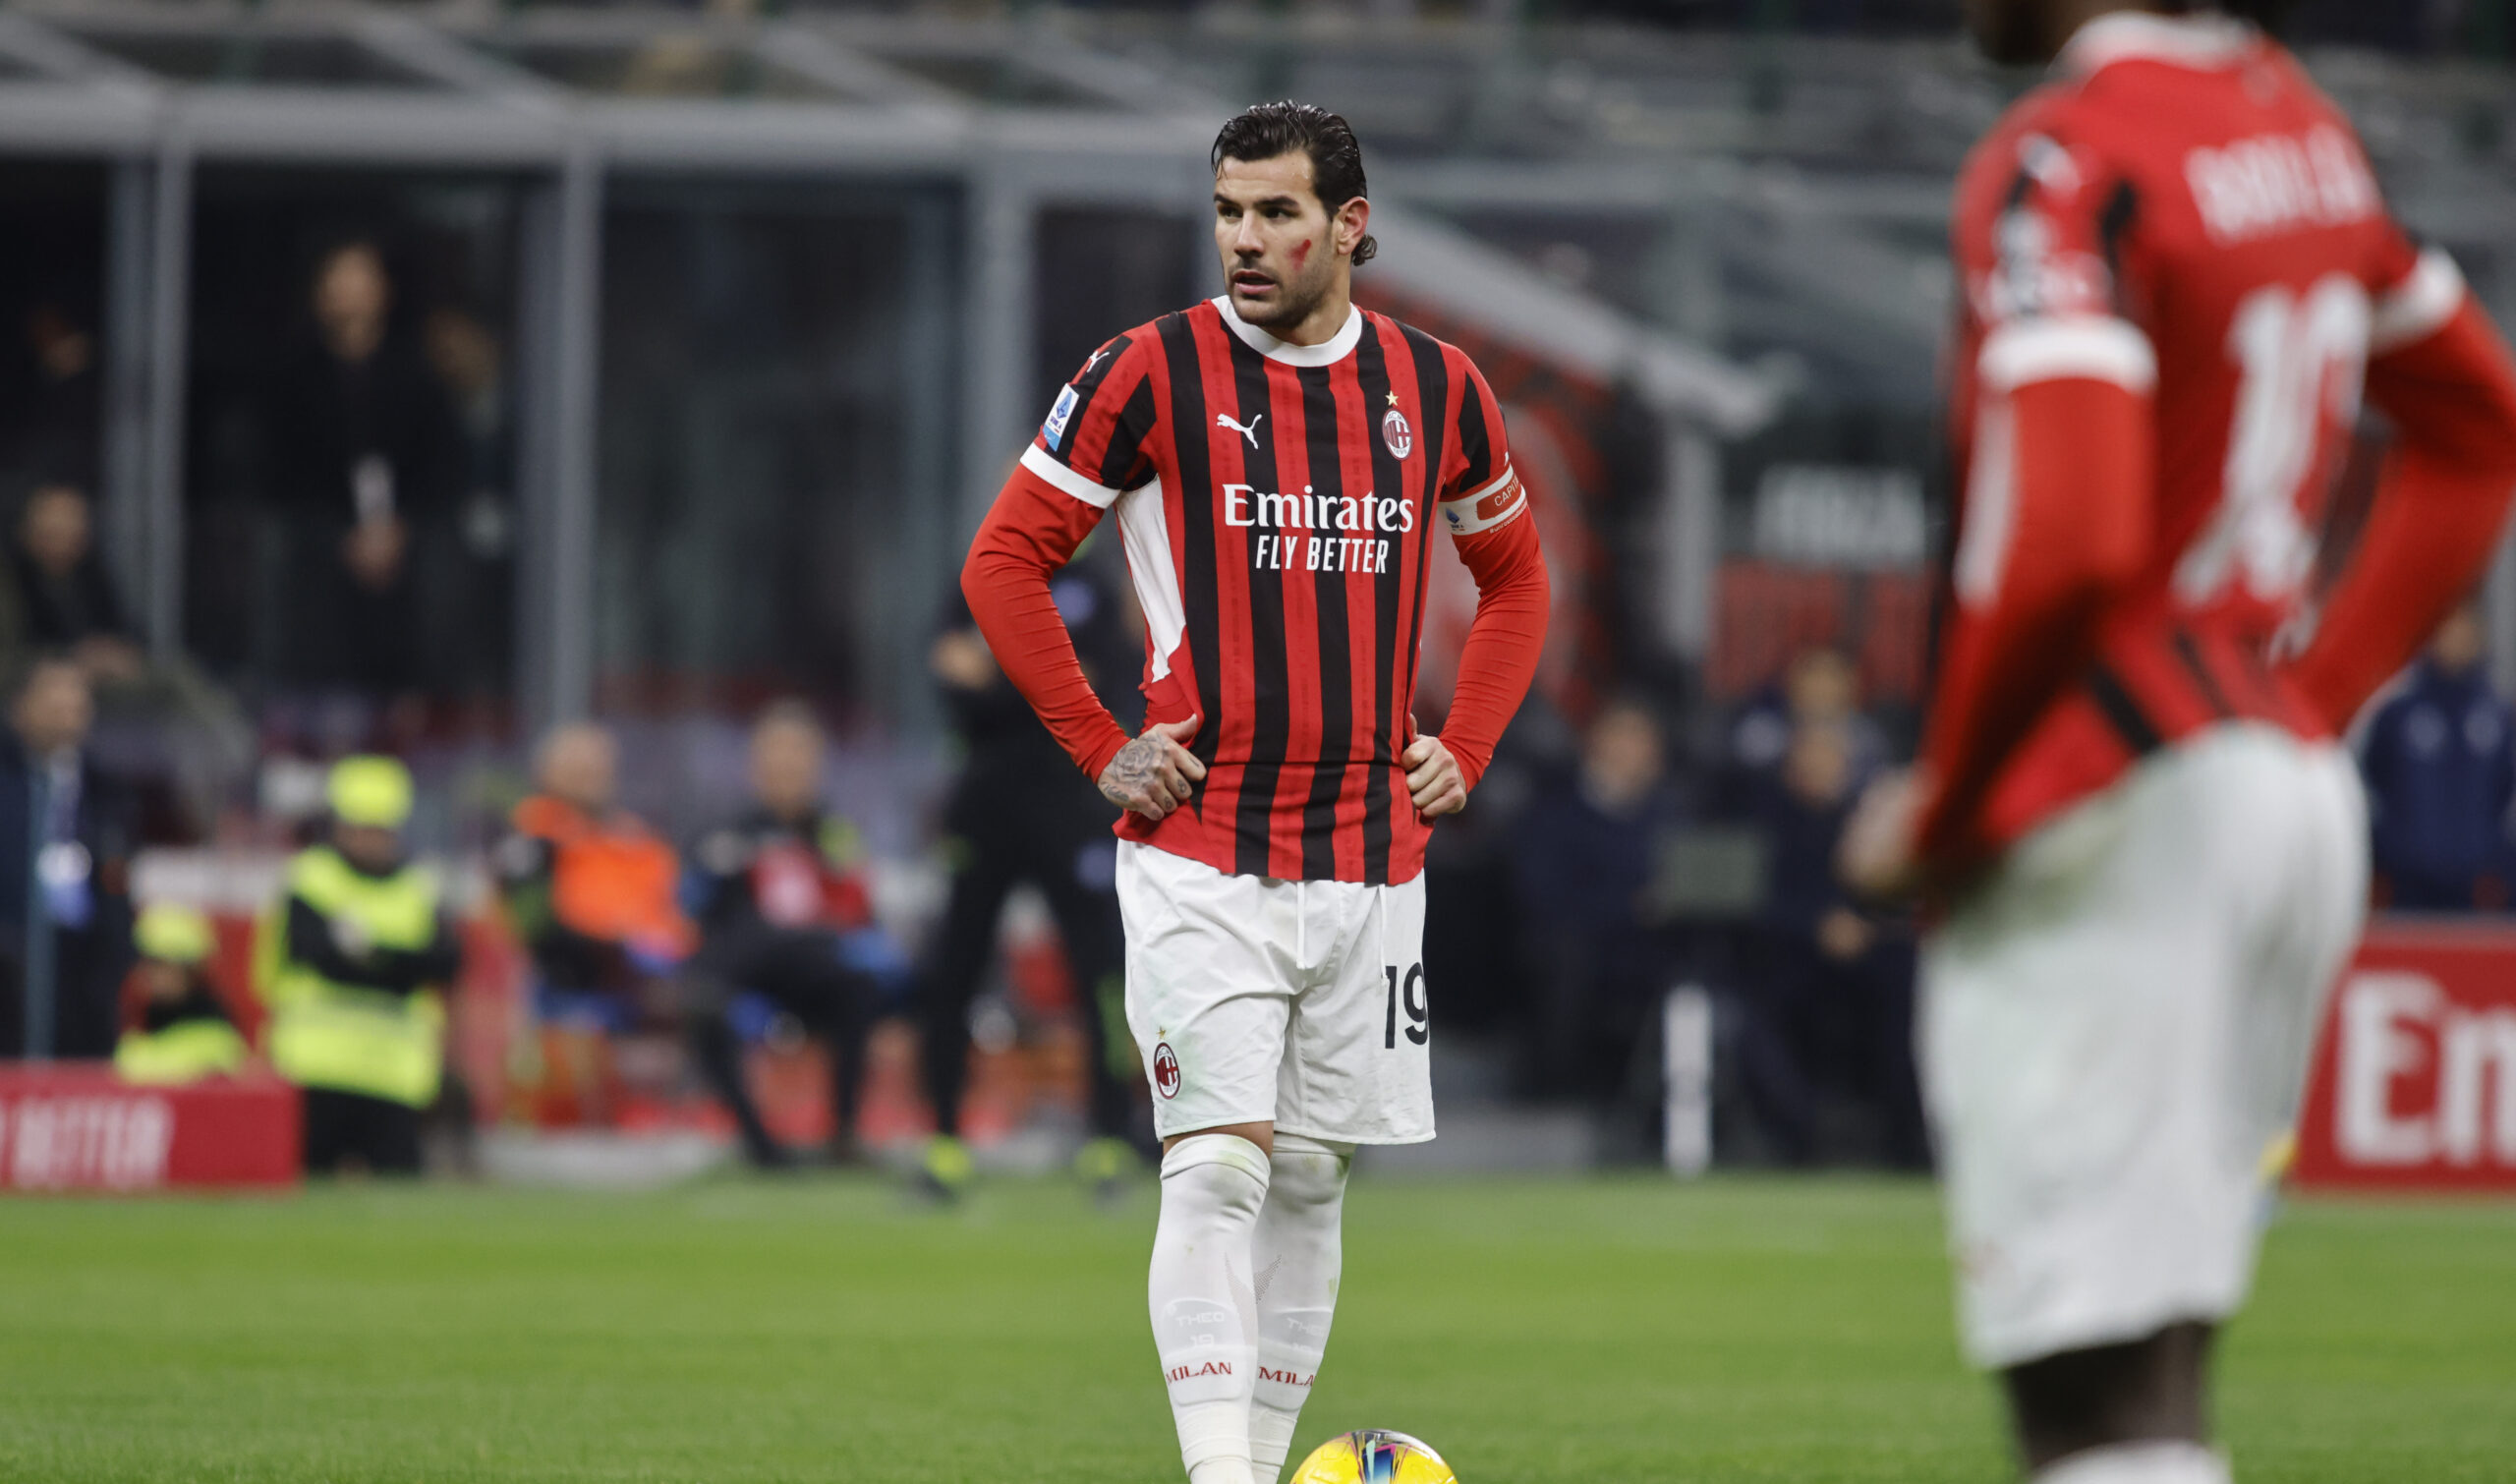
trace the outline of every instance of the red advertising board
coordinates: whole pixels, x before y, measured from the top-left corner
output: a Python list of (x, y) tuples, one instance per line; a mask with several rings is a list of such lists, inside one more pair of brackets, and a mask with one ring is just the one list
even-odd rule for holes
[(2312, 1187), (2516, 1193), (2516, 927), (2380, 917), (2331, 999), (2313, 1065), (2301, 1123), (2295, 1178)]
[(124, 1082), (103, 1062), (0, 1066), (0, 1190), (10, 1193), (79, 1191), (135, 1192), (183, 1187), (266, 1187), (293, 1184), (300, 1174), (301, 1104), (296, 1090), (272, 1079), (220, 1080), (180, 1087), (141, 1086)]

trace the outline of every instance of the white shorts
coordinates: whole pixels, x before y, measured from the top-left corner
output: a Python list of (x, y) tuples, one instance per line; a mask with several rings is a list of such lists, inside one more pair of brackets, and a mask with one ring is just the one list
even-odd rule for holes
[(1163, 1137), (1229, 1124), (1272, 1121), (1279, 1132), (1355, 1144), (1402, 1144), (1429, 1141), (1435, 1135), (1429, 1073), (1430, 1006), (1420, 963), (1425, 902), (1422, 879), (1388, 886), (1230, 875), (1147, 844), (1119, 843), (1116, 885), (1126, 931), (1126, 1014), (1153, 1088), (1156, 1131)]
[(2222, 726), (2149, 759), (2114, 786), (2029, 834), (1924, 944), (1918, 1052), (1941, 1157), (1964, 1344), (1977, 1365), (2003, 1369), (2056, 1353), (2140, 1339), (2179, 1320), (2219, 1321), (2240, 1306), (2253, 1279), (2267, 1151), (2291, 1130), (2323, 999), (2361, 931), (2368, 876), (2365, 800), (2348, 755), (2263, 726)]

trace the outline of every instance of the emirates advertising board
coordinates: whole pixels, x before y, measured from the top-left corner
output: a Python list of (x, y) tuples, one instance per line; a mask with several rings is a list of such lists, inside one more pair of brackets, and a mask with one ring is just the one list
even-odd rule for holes
[(2516, 927), (2379, 919), (2332, 996), (2314, 1061), (2299, 1133), (2296, 1181), (2309, 1188), (2516, 1194)]

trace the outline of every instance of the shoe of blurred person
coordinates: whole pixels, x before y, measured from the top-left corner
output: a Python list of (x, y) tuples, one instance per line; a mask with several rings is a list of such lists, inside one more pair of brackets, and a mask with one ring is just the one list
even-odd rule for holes
[(1096, 1203), (1106, 1207), (1119, 1203), (1125, 1199), (1141, 1167), (1141, 1161), (1135, 1150), (1123, 1140), (1113, 1137), (1099, 1137), (1089, 1141), (1078, 1151), (1073, 1163), (1074, 1175), (1090, 1188)]
[(965, 1144), (956, 1137), (939, 1135), (929, 1140), (914, 1182), (919, 1193), (940, 1204), (955, 1204), (966, 1192), (974, 1177), (974, 1162)]

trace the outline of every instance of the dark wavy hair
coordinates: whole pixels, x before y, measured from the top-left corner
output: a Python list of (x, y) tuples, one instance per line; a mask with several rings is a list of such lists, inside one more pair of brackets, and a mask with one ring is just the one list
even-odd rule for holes
[(2296, 0), (2186, 0), (2178, 9), (2187, 14), (2214, 9), (2231, 16), (2254, 23), (2267, 32), (2277, 33)]
[[(1213, 144), (1209, 165), (1217, 171), (1227, 158), (1255, 163), (1300, 150), (1313, 164), (1315, 194), (1331, 213), (1347, 201), (1368, 195), (1360, 144), (1344, 117), (1314, 105), (1286, 99), (1254, 105), (1227, 122)], [(1357, 266), (1369, 261), (1378, 249), (1374, 238), (1366, 234), (1356, 246), (1350, 259)]]

